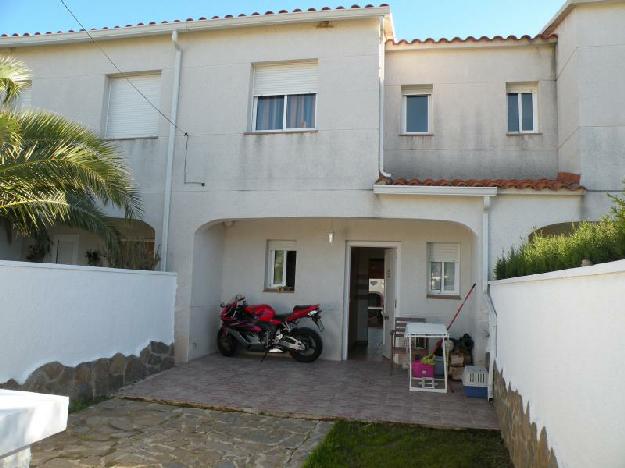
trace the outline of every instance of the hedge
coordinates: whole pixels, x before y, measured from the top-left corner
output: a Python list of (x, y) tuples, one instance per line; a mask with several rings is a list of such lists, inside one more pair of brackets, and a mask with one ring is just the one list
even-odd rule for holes
[(614, 203), (611, 214), (596, 222), (584, 221), (573, 226), (571, 234), (553, 235), (545, 235), (539, 232), (524, 243), (518, 248), (512, 248), (507, 255), (497, 260), (495, 268), (495, 278), (500, 279), (536, 274), (565, 269), (579, 267), (584, 259), (590, 260), (593, 264), (613, 261), (625, 258), (625, 198), (612, 196)]

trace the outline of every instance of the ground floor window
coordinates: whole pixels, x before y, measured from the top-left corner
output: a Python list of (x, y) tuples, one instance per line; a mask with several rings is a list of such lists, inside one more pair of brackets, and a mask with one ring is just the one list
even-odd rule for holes
[(459, 258), (460, 246), (456, 243), (428, 243), (428, 293), (432, 295), (455, 295), (459, 294)]
[(268, 241), (267, 256), (267, 288), (272, 289), (279, 289), (289, 291), (293, 291), (295, 287), (295, 277), (297, 257), (296, 244), (294, 241)]

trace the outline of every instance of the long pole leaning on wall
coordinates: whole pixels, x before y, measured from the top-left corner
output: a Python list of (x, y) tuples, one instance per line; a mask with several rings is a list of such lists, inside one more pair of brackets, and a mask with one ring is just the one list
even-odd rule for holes
[(176, 131), (177, 114), (179, 98), (179, 91), (182, 51), (178, 42), (178, 31), (174, 30), (172, 33), (172, 42), (175, 49), (174, 70), (172, 88), (171, 111), (171, 119), (169, 129), (167, 152), (166, 171), (163, 205), (163, 219), (161, 237), (161, 252), (160, 271), (167, 271), (168, 242), (171, 206), (172, 186)]

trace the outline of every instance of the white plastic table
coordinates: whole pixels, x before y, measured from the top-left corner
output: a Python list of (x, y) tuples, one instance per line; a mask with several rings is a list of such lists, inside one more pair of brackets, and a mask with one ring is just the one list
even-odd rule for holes
[[(409, 373), (409, 391), (425, 391), (443, 393), (447, 393), (447, 375), (446, 342), (449, 336), (446, 326), (440, 323), (415, 322), (411, 322), (406, 325), (405, 335), (408, 339)], [(443, 360), (444, 374), (443, 378), (413, 377), (412, 364), (412, 343), (414, 338), (430, 338), (442, 341)]]

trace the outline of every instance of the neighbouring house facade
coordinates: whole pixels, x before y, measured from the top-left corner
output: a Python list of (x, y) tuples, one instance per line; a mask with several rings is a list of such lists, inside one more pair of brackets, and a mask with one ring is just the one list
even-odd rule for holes
[[(117, 145), (132, 169), (146, 207), (143, 220), (122, 228), (127, 239), (144, 243), (161, 256), (161, 268), (178, 273), (175, 334), (177, 360), (185, 361), (214, 351), (219, 303), (240, 292), (252, 303), (269, 303), (284, 311), (299, 303), (320, 303), (324, 311), (324, 359), (346, 359), (366, 328), (366, 262), (384, 261), (384, 337), (398, 315), (447, 323), (474, 282), (478, 288), (451, 331), (452, 337), (468, 333), (475, 339), (475, 360), (484, 362), (490, 336), (486, 287), (497, 257), (537, 229), (605, 215), (610, 205), (607, 193), (621, 191), (625, 163), (625, 2), (569, 0), (539, 36), (404, 41), (395, 39), (390, 8), (386, 5), (259, 14), (135, 25), (89, 31), (96, 45), (84, 31), (0, 37), (0, 54), (22, 59), (33, 71), (31, 87), (18, 105), (49, 110), (80, 121)], [(86, 250), (98, 250), (98, 240), (65, 227), (51, 230), (52, 246), (44, 261), (86, 264)], [(29, 241), (0, 239), (1, 258), (25, 259)]]

